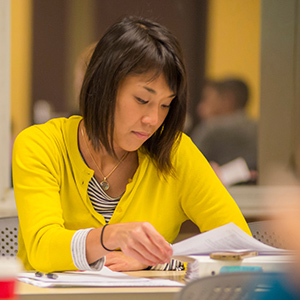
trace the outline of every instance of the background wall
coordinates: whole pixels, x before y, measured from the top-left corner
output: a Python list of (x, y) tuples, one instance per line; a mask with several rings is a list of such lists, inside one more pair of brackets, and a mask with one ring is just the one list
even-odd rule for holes
[(8, 158), (10, 157), (9, 153), (10, 147), (10, 113), (10, 66), (10, 0), (4, 0), (0, 2), (0, 36), (1, 40), (0, 47), (0, 116), (0, 142), (1, 140), (0, 147), (0, 203), (2, 202), (4, 194), (10, 186), (10, 161)]
[(240, 76), (248, 82), (251, 89), (252, 93), (248, 108), (249, 115), (257, 119), (259, 117), (260, 69), (260, 19), (261, 15), (260, 0), (210, 0), (208, 3), (208, 19), (207, 30), (205, 76), (211, 78), (217, 78), (228, 75), (235, 75)]
[(259, 142), (260, 146), (258, 154), (260, 170), (260, 185), (270, 184), (269, 176), (271, 168), (278, 165), (285, 168), (296, 168), (296, 162), (299, 169), (300, 161), (296, 161), (300, 154), (300, 140), (299, 136), (300, 128), (300, 0), (262, 0), (261, 53), (261, 103), (260, 107), (261, 115), (259, 134)]
[(11, 115), (12, 137), (15, 137), (18, 132), (30, 125), (31, 121), (31, 86), (32, 78), (31, 80), (32, 61), (31, 57), (32, 45), (32, 0), (11, 0), (11, 12), (10, 19), (11, 29), (10, 33), (11, 49), (11, 91), (10, 89), (11, 97)]

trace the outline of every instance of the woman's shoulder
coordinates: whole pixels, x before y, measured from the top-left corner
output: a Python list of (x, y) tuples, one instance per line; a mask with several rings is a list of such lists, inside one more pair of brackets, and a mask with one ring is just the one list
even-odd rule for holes
[(200, 153), (199, 149), (196, 146), (192, 140), (187, 134), (183, 133), (176, 139), (174, 146), (175, 153), (178, 152), (181, 154), (187, 152), (189, 153), (190, 152)]
[(207, 163), (206, 159), (205, 158), (201, 152), (188, 135), (187, 135), (183, 133), (182, 134), (177, 140), (174, 145), (173, 160), (174, 166), (180, 166), (180, 169), (183, 165), (187, 167), (195, 165), (202, 165)]
[(45, 123), (32, 125), (28, 127), (18, 134), (17, 139), (16, 137), (15, 143), (29, 143), (33, 142), (44, 143), (50, 140), (56, 139), (60, 139), (68, 129), (70, 127), (74, 127), (74, 130), (82, 118), (79, 116), (73, 116), (69, 118), (57, 118), (51, 119)]

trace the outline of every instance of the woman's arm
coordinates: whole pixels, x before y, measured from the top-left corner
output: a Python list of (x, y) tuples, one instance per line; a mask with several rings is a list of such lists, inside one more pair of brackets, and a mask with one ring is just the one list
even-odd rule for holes
[(123, 251), (124, 254), (131, 257), (148, 266), (153, 266), (157, 264), (170, 262), (170, 257), (172, 254), (172, 248), (150, 223), (144, 222), (134, 222), (130, 223), (123, 223), (110, 225), (106, 227), (103, 233), (103, 227), (95, 229), (90, 231), (87, 237), (86, 250), (87, 262), (92, 263), (109, 252), (103, 248), (100, 241), (102, 233), (103, 234), (102, 241), (105, 248), (113, 250), (119, 248)]

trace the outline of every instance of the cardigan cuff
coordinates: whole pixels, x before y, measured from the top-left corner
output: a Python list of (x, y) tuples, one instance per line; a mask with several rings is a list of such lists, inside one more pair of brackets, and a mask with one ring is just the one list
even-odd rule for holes
[(95, 262), (91, 263), (93, 264), (88, 264), (86, 257), (86, 240), (88, 233), (94, 228), (90, 228), (88, 229), (84, 229), (76, 231), (72, 239), (71, 244), (71, 252), (74, 265), (80, 270), (91, 270), (98, 271), (102, 269), (104, 265), (105, 261), (105, 257), (101, 258)]

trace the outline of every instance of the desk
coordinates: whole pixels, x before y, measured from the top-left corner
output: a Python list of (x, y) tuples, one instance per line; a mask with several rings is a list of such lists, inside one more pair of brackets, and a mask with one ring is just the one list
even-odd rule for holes
[[(18, 282), (18, 290), (19, 300), (36, 300), (40, 299), (47, 300), (92, 300), (96, 299), (115, 300), (140, 300), (161, 300), (159, 299), (168, 300), (174, 300), (175, 294), (180, 291), (181, 287), (128, 287), (106, 288), (84, 288), (80, 287), (72, 288), (41, 288), (28, 284)], [(174, 280), (181, 282), (183, 282), (185, 271), (138, 271), (134, 272), (128, 272), (127, 274), (138, 277), (158, 278), (162, 278)], [(103, 296), (103, 298), (99, 297)]]
[(245, 186), (237, 186), (229, 187), (228, 191), (236, 202), (247, 221), (251, 221), (266, 220), (271, 218), (286, 209), (287, 203), (286, 201), (276, 201), (274, 206), (274, 199), (285, 199), (289, 200), (286, 195), (292, 195), (299, 192), (299, 187), (295, 185), (277, 186)]

